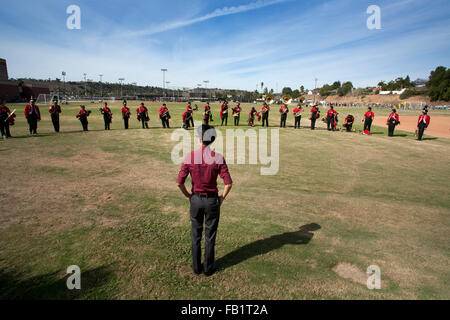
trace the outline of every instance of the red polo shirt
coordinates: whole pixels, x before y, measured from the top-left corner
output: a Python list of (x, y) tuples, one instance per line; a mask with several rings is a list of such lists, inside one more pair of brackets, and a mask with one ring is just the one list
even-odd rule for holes
[(192, 193), (199, 194), (218, 194), (217, 181), (217, 177), (220, 176), (226, 185), (232, 184), (232, 180), (223, 156), (210, 150), (209, 147), (201, 146), (203, 147), (193, 151), (186, 156), (178, 176), (177, 183), (180, 184), (184, 184), (187, 177), (190, 173), (192, 181)]

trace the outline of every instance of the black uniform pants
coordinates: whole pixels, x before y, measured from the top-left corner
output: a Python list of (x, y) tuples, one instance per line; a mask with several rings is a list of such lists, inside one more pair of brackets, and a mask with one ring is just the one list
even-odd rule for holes
[(142, 127), (143, 129), (146, 128), (148, 129), (149, 127), (148, 128), (148, 123), (145, 118), (142, 117), (140, 118), (142, 123)]
[(129, 119), (128, 117), (124, 117), (123, 119), (124, 123), (124, 128), (127, 129), (129, 128)]
[(285, 128), (286, 126), (287, 114), (281, 114), (280, 125), (281, 128)]
[(161, 121), (163, 128), (170, 128), (169, 123), (169, 119), (167, 118), (161, 118)]
[(80, 121), (82, 125), (83, 131), (88, 131), (88, 120), (86, 119), (81, 119)]
[(344, 124), (345, 127), (347, 132), (351, 132), (353, 124), (354, 123), (347, 123), (349, 124)]
[(190, 126), (190, 119), (185, 119), (187, 120), (184, 120), (183, 128), (186, 129), (188, 129)]
[(236, 116), (235, 118), (234, 116), (234, 124), (235, 126), (239, 126), (240, 116)]
[(388, 125), (388, 136), (393, 137), (395, 128), (396, 126), (395, 121), (390, 121)]
[(294, 128), (298, 128), (300, 129), (301, 116), (297, 116), (299, 117), (295, 117), (295, 121)]
[(227, 126), (228, 118), (228, 113), (224, 114), (223, 113), (222, 118), (221, 124), (223, 127), (224, 121), (226, 126)]
[(0, 126), (1, 136), (11, 137), (9, 127), (9, 121), (5, 122), (5, 119), (0, 119)]
[(311, 130), (314, 130), (315, 128), (315, 126), (316, 118), (314, 114), (311, 119)]
[(420, 122), (418, 126), (418, 140), (422, 140), (424, 132), (426, 128), (426, 124), (422, 122)]
[(110, 126), (111, 120), (109, 117), (105, 117), (104, 115), (104, 120), (105, 130), (110, 130)]
[(37, 124), (38, 120), (37, 116), (32, 114), (27, 117), (27, 119), (29, 126), (29, 130), (30, 134), (37, 134)]
[(60, 129), (59, 116), (58, 114), (51, 114), (51, 118), (55, 132), (59, 132)]
[(204, 124), (207, 125), (209, 124), (209, 116), (208, 116), (204, 117), (203, 121), (204, 119)]
[(193, 194), (190, 201), (190, 216), (192, 231), (192, 266), (195, 272), (199, 273), (201, 270), (201, 243), (204, 223), (205, 235), (205, 247), (203, 269), (205, 273), (211, 272), (214, 268), (215, 256), (215, 244), (220, 214), (220, 208), (218, 196), (209, 197), (200, 195)]
[(262, 119), (262, 127), (266, 126), (265, 125), (265, 123), (268, 128), (269, 126), (269, 122), (268, 120), (269, 116), (268, 112), (267, 112), (263, 114)]
[(364, 122), (364, 131), (366, 131), (366, 130), (370, 132), (371, 131), (372, 119), (370, 118), (366, 118)]

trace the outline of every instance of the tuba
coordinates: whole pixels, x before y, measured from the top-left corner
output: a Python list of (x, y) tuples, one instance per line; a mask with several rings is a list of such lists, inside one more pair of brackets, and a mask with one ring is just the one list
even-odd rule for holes
[(290, 95), (284, 95), (282, 98), (283, 103), (287, 105), (291, 103), (293, 99), (292, 99)]

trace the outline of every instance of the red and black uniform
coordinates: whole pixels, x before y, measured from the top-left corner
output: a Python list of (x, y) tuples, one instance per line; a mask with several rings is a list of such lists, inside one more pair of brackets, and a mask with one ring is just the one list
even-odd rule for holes
[(131, 114), (131, 112), (129, 108), (125, 105), (121, 108), (122, 117), (124, 122), (124, 128), (127, 129), (129, 128), (129, 121)]
[(104, 106), (104, 107), (100, 109), (100, 111), (103, 115), (104, 120), (105, 130), (110, 130), (110, 125), (112, 121), (112, 113), (110, 108), (106, 106)]
[(258, 121), (260, 121), (260, 115), (253, 106), (251, 110), (250, 109), (248, 124), (249, 126), (254, 127), (254, 123), (255, 117), (256, 116), (258, 117)]
[(77, 114), (76, 116), (80, 121), (82, 125), (83, 131), (88, 131), (88, 116), (90, 115), (90, 111), (88, 111), (84, 109), (80, 109)]
[(354, 117), (353, 116), (349, 114), (345, 119), (345, 123), (344, 121), (343, 127), (345, 127), (347, 132), (351, 132), (354, 121)]
[(400, 125), (399, 116), (397, 113), (394, 112), (390, 114), (387, 120), (388, 128), (388, 136), (392, 137), (394, 133), (395, 128), (399, 123)]
[(183, 124), (183, 128), (187, 130), (188, 129), (190, 125), (190, 121), (192, 118), (192, 111), (185, 111), (182, 115)]
[(335, 131), (337, 123), (337, 117), (338, 113), (333, 109), (329, 109), (327, 112), (327, 119), (326, 117), (327, 123), (327, 127), (328, 131)]
[(29, 130), (30, 134), (37, 134), (37, 122), (41, 120), (41, 116), (40, 111), (38, 106), (34, 104), (30, 104), (26, 106), (24, 110), (24, 114), (27, 119), (29, 126)]
[(368, 131), (369, 133), (371, 130), (371, 126), (374, 119), (374, 114), (373, 112), (369, 110), (364, 115), (364, 132)]
[(186, 106), (186, 111), (189, 112), (190, 112), (191, 116), (189, 119), (190, 124), (193, 128), (194, 126), (193, 113), (193, 109), (191, 105), (192, 104), (188, 104), (187, 108)]
[(423, 114), (419, 116), (418, 123), (417, 128), (418, 126), (418, 140), (422, 140), (423, 135), (426, 128), (428, 128), (428, 127), (430, 123), (430, 116), (426, 114)]
[(287, 105), (282, 105), (282, 106), (279, 110), (281, 116), (280, 121), (280, 128), (285, 128), (286, 126), (287, 115), (289, 111), (289, 109)]
[(203, 120), (204, 124), (208, 125), (209, 123), (209, 121), (213, 121), (212, 118), (211, 108), (209, 104), (208, 104), (204, 106), (204, 113)]
[(239, 104), (234, 108), (232, 108), (232, 114), (234, 118), (234, 124), (235, 126), (239, 126), (240, 118), (240, 114), (242, 110), (242, 109)]
[(316, 120), (320, 117), (320, 113), (319, 109), (315, 106), (314, 105), (311, 109), (311, 130), (315, 130), (315, 124)]
[(148, 123), (149, 119), (150, 120), (148, 116), (148, 108), (143, 105), (142, 105), (136, 109), (137, 115), (137, 120), (142, 122), (142, 128), (149, 128)]
[(169, 122), (170, 116), (169, 111), (167, 107), (168, 106), (163, 105), (158, 111), (159, 116), (161, 120), (164, 129), (165, 128), (170, 128)]
[(221, 105), (220, 112), (221, 124), (223, 127), (224, 121), (226, 126), (227, 126), (228, 116), (228, 110), (229, 108), (227, 103), (225, 103)]
[(10, 109), (6, 106), (1, 104), (0, 109), (0, 126), (1, 136), (5, 138), (7, 138), (11, 137), (10, 131), (9, 127), (11, 126), (9, 125), (14, 125), (14, 119), (16, 116), (14, 113), (11, 117), (10, 114), (11, 114)]
[(301, 115), (301, 113), (299, 113), (303, 110), (301, 106), (297, 106), (297, 107), (293, 109), (293, 112), (295, 120), (294, 128), (299, 129), (300, 129)]
[(60, 128), (59, 118), (59, 114), (63, 111), (61, 111), (61, 107), (56, 103), (54, 103), (49, 109), (49, 114), (50, 112), (52, 122), (54, 127), (55, 132), (59, 132)]
[(262, 119), (262, 125), (264, 128), (265, 124), (268, 128), (269, 126), (269, 117), (270, 107), (268, 105), (264, 105), (261, 109)]

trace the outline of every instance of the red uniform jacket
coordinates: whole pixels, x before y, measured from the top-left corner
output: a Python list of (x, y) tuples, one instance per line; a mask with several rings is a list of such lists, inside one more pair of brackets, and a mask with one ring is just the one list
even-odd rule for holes
[(58, 105), (52, 105), (49, 109), (49, 113), (51, 114), (56, 113), (58, 114), (62, 112), (61, 109), (62, 108)]
[(188, 105), (186, 108), (186, 111), (192, 111), (192, 106)]
[(354, 117), (352, 116), (348, 116), (345, 118), (345, 122), (348, 123), (353, 123), (354, 121)]
[(297, 113), (301, 111), (302, 109), (299, 107), (293, 109), (293, 113)]
[(168, 108), (163, 106), (159, 109), (158, 113), (160, 118), (161, 118), (164, 113), (168, 111)]
[(328, 110), (327, 112), (327, 116), (331, 117), (336, 116), (337, 112), (334, 110)]
[(147, 107), (143, 106), (141, 106), (136, 109), (137, 115), (139, 118), (139, 114), (142, 112), (148, 112), (148, 111)]
[(192, 112), (187, 111), (183, 113), (182, 118), (183, 121), (186, 119), (187, 115), (191, 113)]
[(34, 109), (31, 105), (27, 105), (24, 110), (24, 114), (26, 118), (27, 117), (32, 114), (35, 113), (37, 116), (38, 120), (41, 120), (41, 116), (39, 108), (36, 104), (34, 107)]
[(289, 108), (286, 106), (287, 107), (281, 106), (283, 107), (280, 107), (279, 112), (281, 113), (286, 110), (285, 109), (286, 107), (287, 111), (288, 112), (289, 112)]
[(87, 116), (88, 114), (86, 110), (80, 109), (77, 114), (77, 118), (79, 118), (81, 120), (83, 118), (87, 119)]
[(390, 114), (387, 120), (388, 123), (391, 119), (395, 119), (396, 123), (400, 122), (399, 121), (399, 116), (396, 112), (395, 114)]
[(242, 111), (242, 108), (238, 106), (232, 109), (232, 114), (234, 114), (238, 113)]
[(103, 107), (102, 110), (103, 111), (106, 113), (109, 113), (110, 117), (112, 117), (112, 113), (110, 108), (108, 107)]
[[(5, 118), (9, 117), (11, 113), (10, 109), (6, 106), (0, 106), (0, 114), (4, 114)], [(14, 125), (14, 119), (16, 116), (16, 114), (13, 114), (8, 120), (8, 122), (10, 125)]]
[(420, 115), (418, 121), (418, 125), (423, 121), (426, 125), (426, 127), (428, 127), (430, 123), (430, 116), (428, 115)]
[(372, 112), (368, 112), (370, 111), (367, 112), (364, 114), (364, 118), (369, 118), (373, 120), (374, 118), (374, 113)]
[(129, 108), (124, 106), (121, 110), (123, 118), (129, 118), (131, 113)]
[(270, 107), (269, 106), (265, 107), (267, 106), (263, 106), (261, 109), (261, 113), (262, 112), (267, 110), (267, 112), (270, 111)]
[(222, 103), (220, 110), (220, 118), (224, 117), (223, 116), (223, 112), (224, 110), (228, 110), (228, 106), (226, 106), (223, 104)]

